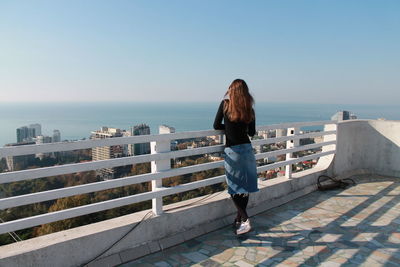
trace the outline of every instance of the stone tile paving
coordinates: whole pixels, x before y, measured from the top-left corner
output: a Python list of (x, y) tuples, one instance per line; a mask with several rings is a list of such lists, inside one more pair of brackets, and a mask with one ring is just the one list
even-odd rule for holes
[(369, 176), (356, 179), (357, 185), (348, 189), (323, 192), (315, 192), (284, 205), (255, 216), (251, 219), (254, 230), (250, 233), (239, 237), (233, 234), (231, 226), (226, 227), (157, 253), (149, 255), (137, 260), (120, 265), (120, 267), (141, 266), (239, 266), (243, 267), (252, 266), (355, 266), (400, 266), (400, 179), (377, 176)]

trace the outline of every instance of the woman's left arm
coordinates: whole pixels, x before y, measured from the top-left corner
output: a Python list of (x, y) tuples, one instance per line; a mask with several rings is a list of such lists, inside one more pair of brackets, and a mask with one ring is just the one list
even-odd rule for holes
[[(255, 113), (254, 115), (254, 119), (249, 123), (248, 128), (248, 135), (252, 137), (254, 136), (256, 132), (255, 125)], [(254, 110), (253, 111), (254, 113)]]
[(217, 112), (214, 122), (213, 126), (215, 130), (225, 130), (225, 126), (226, 125), (222, 124), (223, 117), (223, 113), (224, 101), (222, 101)]

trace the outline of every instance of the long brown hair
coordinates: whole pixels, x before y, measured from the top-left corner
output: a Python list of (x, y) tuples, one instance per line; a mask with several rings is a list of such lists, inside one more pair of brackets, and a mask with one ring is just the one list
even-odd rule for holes
[(230, 85), (228, 90), (224, 96), (229, 96), (229, 101), (225, 101), (224, 106), (224, 111), (227, 115), (229, 119), (234, 122), (240, 122), (250, 123), (254, 119), (254, 115), (253, 108), (254, 100), (252, 96), (250, 95), (248, 87), (245, 81), (241, 79), (235, 79)]

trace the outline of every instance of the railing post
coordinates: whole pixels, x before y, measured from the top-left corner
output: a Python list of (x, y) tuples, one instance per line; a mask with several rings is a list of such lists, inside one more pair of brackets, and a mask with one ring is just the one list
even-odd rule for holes
[[(286, 147), (287, 149), (299, 146), (299, 141), (298, 139), (296, 140), (288, 140), (286, 143)], [(295, 127), (297, 128), (288, 128), (287, 131), (287, 136), (291, 136), (298, 135), (299, 133), (299, 128)], [(292, 164), (288, 164), (290, 165), (286, 165), (285, 170), (285, 177), (287, 178), (291, 178), (292, 176)], [(286, 153), (286, 160), (288, 160), (292, 159), (293, 153)]]
[[(171, 147), (171, 143), (170, 140), (165, 140), (167, 141), (163, 141), (151, 142), (151, 154), (154, 154), (164, 152), (169, 152)], [(154, 173), (170, 169), (171, 168), (170, 159), (163, 159), (165, 160), (152, 161), (151, 164), (151, 169), (152, 173)], [(161, 215), (163, 212), (163, 202), (162, 197), (152, 198), (152, 210), (154, 214), (155, 215)], [(162, 189), (162, 179), (156, 179), (158, 180), (153, 180), (151, 181), (152, 187), (152, 191), (158, 191), (161, 187)]]
[[(331, 154), (333, 155), (329, 155), (321, 157), (319, 159), (316, 166), (320, 166), (324, 168), (329, 165), (332, 161), (335, 155), (336, 154)], [(323, 142), (325, 142), (337, 140), (337, 132), (336, 134), (326, 135), (323, 136)], [(324, 125), (324, 131), (330, 131), (337, 130), (337, 124), (333, 123), (335, 124), (328, 124)], [(321, 148), (322, 152), (330, 151), (332, 150), (336, 150), (336, 144), (331, 144), (333, 145), (322, 146)]]

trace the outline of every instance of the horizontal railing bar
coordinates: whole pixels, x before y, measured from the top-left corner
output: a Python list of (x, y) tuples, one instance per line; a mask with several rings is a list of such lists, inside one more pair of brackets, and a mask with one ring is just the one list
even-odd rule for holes
[(333, 154), (337, 151), (335, 150), (331, 150), (325, 152), (317, 153), (310, 155), (298, 158), (282, 161), (266, 165), (258, 167), (257, 168), (257, 173), (258, 173), (273, 169), (280, 167), (287, 166), (285, 165), (294, 164), (303, 161), (310, 160), (314, 159)]
[(65, 174), (81, 172), (127, 165), (142, 163), (159, 160), (176, 158), (208, 153), (223, 152), (224, 145), (215, 145), (217, 146), (212, 146), (166, 152), (119, 158), (115, 159), (102, 160), (82, 163), (67, 164), (63, 165), (18, 171), (12, 172), (0, 173), (0, 184), (25, 180), (34, 179)]
[(317, 137), (321, 136), (328, 135), (336, 134), (337, 133), (338, 132), (335, 130), (330, 131), (312, 132), (298, 135), (288, 136), (277, 137), (273, 138), (261, 139), (252, 140), (252, 144), (253, 146), (257, 145), (261, 145), (277, 143), (284, 142), (290, 140), (298, 140), (308, 138)]
[[(100, 139), (95, 139), (75, 141), (32, 145), (14, 146), (0, 148), (0, 158), (10, 156), (16, 156), (42, 153), (46, 153), (68, 151), (98, 147), (131, 144), (146, 143), (156, 141), (163, 141), (185, 139), (225, 134), (223, 130), (203, 130), (201, 131), (194, 131), (175, 133), (151, 135), (144, 135), (125, 137), (120, 137)], [(270, 130), (295, 127), (301, 127), (330, 124), (337, 124), (337, 121), (315, 121), (313, 122), (296, 122), (277, 124), (257, 127), (257, 131)]]
[(119, 207), (144, 201), (149, 200), (153, 198), (160, 197), (183, 192), (206, 186), (223, 182), (225, 181), (225, 175), (221, 175), (216, 177), (168, 188), (163, 188), (157, 191), (147, 192), (125, 197), (115, 199), (91, 204), (73, 208), (48, 213), (20, 219), (6, 222), (0, 224), (0, 234), (14, 231), (62, 220), (93, 213)]
[(311, 126), (326, 125), (333, 124), (337, 124), (337, 121), (328, 120), (326, 121), (321, 121), (301, 122), (293, 122), (277, 124), (267, 125), (263, 126), (259, 126), (257, 127), (257, 131), (273, 130), (277, 129), (292, 128), (304, 127)]
[(0, 199), (0, 210), (3, 209), (37, 203), (50, 200), (82, 194), (95, 192), (114, 188), (136, 184), (158, 179), (168, 178), (181, 175), (223, 167), (223, 161), (213, 162), (178, 168), (170, 169), (166, 171), (154, 173), (150, 173), (132, 176), (116, 179), (81, 185), (69, 187), (23, 195)]
[(257, 160), (262, 159), (268, 157), (276, 156), (281, 155), (288, 153), (290, 153), (307, 150), (325, 146), (330, 145), (335, 145), (336, 143), (336, 141), (334, 140), (332, 141), (325, 142), (319, 143), (317, 143), (295, 147), (288, 149), (283, 149), (261, 153), (255, 154), (255, 156)]
[(52, 143), (33, 145), (13, 146), (0, 148), (0, 158), (9, 156), (30, 155), (28, 154), (46, 153), (55, 152), (68, 151), (98, 147), (109, 146), (145, 143), (156, 141), (163, 141), (185, 139), (225, 134), (222, 130), (204, 130), (202, 131), (194, 131), (175, 133), (151, 135), (144, 135), (125, 137), (120, 137), (100, 139), (94, 139), (77, 141), (67, 142)]

